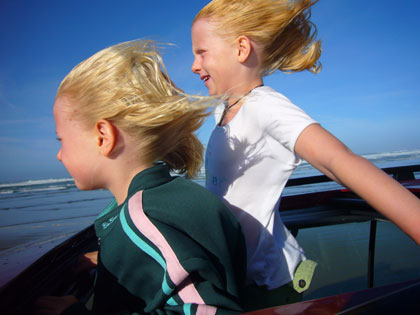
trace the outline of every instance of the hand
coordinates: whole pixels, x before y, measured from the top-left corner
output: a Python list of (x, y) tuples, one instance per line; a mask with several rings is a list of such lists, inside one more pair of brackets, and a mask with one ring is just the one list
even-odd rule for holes
[(84, 254), (80, 256), (77, 262), (77, 264), (74, 271), (74, 274), (77, 275), (86, 270), (88, 270), (97, 266), (98, 260), (98, 251), (92, 251), (94, 252), (89, 252)]
[(52, 296), (43, 296), (38, 298), (35, 302), (33, 308), (33, 314), (38, 315), (58, 315), (62, 313), (62, 312), (73, 304), (78, 302), (77, 298), (71, 295), (67, 296), (58, 297)]

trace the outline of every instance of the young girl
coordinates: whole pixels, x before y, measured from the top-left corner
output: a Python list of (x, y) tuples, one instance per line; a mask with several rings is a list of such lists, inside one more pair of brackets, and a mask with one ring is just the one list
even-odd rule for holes
[[(308, 19), (314, 0), (213, 0), (198, 13), (192, 25), (192, 40), (194, 59), (192, 71), (200, 76), (211, 95), (223, 95), (227, 100), (215, 110), (216, 126), (209, 139), (206, 155), (206, 185), (209, 190), (224, 199), (241, 223), (245, 233), (248, 253), (247, 277), (251, 290), (262, 292), (262, 297), (288, 294), (297, 297), (294, 291), (301, 292), (308, 288), (312, 275), (314, 264), (305, 259), (304, 253), (282, 222), (277, 210), (280, 202), (280, 195), (290, 175), (303, 158), (331, 178), (352, 190), (389, 218), (420, 245), (420, 201), (395, 181), (366, 160), (354, 154), (343, 144), (284, 96), (263, 84), (263, 77), (278, 70), (286, 72), (296, 72), (306, 70), (317, 73), (320, 69), (318, 61), (321, 51), (320, 42), (315, 40), (316, 29)], [(275, 297), (274, 304), (280, 304), (281, 300)]]
[[(190, 178), (201, 168), (203, 147), (194, 134), (206, 116), (206, 102), (203, 98), (194, 100), (175, 87), (168, 77), (160, 56), (150, 41), (134, 41), (121, 44), (102, 50), (78, 65), (68, 74), (59, 87), (53, 110), (57, 134), (62, 146), (57, 157), (69, 171), (79, 189), (86, 190), (105, 188), (111, 191), (116, 199), (96, 218), (95, 227), (100, 245), (94, 294), (93, 312), (98, 314), (167, 313), (207, 313), (240, 312), (244, 309), (240, 296), (246, 274), (246, 248), (240, 225), (220, 200), (204, 188), (181, 177), (171, 177), (169, 170), (185, 171)], [(73, 296), (40, 298), (36, 304), (38, 313), (58, 314), (64, 310), (64, 314), (80, 314), (88, 311)]]

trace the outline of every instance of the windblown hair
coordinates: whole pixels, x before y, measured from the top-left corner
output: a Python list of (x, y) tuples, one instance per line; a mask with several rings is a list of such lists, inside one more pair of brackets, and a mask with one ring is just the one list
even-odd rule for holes
[(318, 62), (321, 52), (321, 44), (319, 40), (315, 40), (317, 32), (316, 27), (309, 19), (311, 15), (311, 6), (319, 0), (213, 0), (204, 7), (197, 15), (194, 20), (206, 18), (215, 25), (218, 35), (233, 40), (242, 35), (249, 37), (262, 51), (263, 56), (262, 75), (268, 75), (278, 70), (286, 72), (296, 72), (307, 70), (316, 73), (320, 71), (322, 65)]
[(76, 104), (74, 109), (71, 109), (72, 118), (81, 121), (87, 126), (92, 126), (101, 118), (109, 121), (132, 137), (138, 145), (139, 158), (147, 162), (163, 161), (167, 163), (170, 169), (186, 173), (187, 177), (192, 177), (200, 170), (203, 154), (203, 146), (194, 133), (202, 124), (205, 118), (210, 112), (206, 109), (210, 106), (209, 98), (188, 96), (170, 80), (161, 57), (152, 41), (142, 40), (136, 40), (115, 45), (98, 52), (75, 67), (64, 79), (59, 87), (56, 97), (66, 96)]

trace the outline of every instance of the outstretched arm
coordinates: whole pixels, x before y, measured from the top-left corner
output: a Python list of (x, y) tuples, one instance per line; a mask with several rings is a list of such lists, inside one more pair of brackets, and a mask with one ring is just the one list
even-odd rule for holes
[(295, 147), (295, 152), (309, 163), (332, 179), (347, 187), (369, 203), (373, 207), (391, 220), (413, 239), (416, 243), (420, 245), (420, 200), (391, 177), (375, 166), (367, 160), (351, 152), (345, 145), (326, 130), (316, 123), (308, 127), (302, 132), (297, 141)]

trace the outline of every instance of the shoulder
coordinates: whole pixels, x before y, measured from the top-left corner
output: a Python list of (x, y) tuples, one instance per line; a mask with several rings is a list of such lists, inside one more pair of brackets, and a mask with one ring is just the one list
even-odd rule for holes
[[(240, 225), (229, 209), (219, 198), (203, 187), (189, 180), (179, 177), (164, 185), (143, 191), (141, 201), (134, 195), (128, 203), (130, 219), (134, 222), (139, 232), (150, 239), (149, 234), (160, 235), (168, 241), (177, 253), (182, 253), (187, 245), (192, 242), (201, 244), (205, 248), (210, 248), (214, 242), (218, 243), (232, 240), (229, 246), (233, 249), (235, 242), (244, 242)], [(192, 248), (185, 252), (189, 253)]]
[(260, 126), (271, 126), (272, 124), (281, 125), (286, 125), (300, 120), (307, 121), (314, 121), (311, 117), (300, 108), (289, 100), (286, 96), (276, 91), (270, 87), (264, 86), (254, 91), (249, 98), (246, 108), (250, 115), (257, 118)]
[(142, 204), (143, 210), (148, 216), (162, 221), (176, 223), (176, 222), (201, 221), (204, 216), (211, 220), (221, 216), (229, 216), (227, 207), (217, 196), (198, 184), (182, 177), (178, 177), (170, 182), (152, 189), (145, 190), (142, 194)]
[(264, 86), (255, 91), (250, 97), (249, 102), (253, 106), (249, 106), (261, 113), (283, 112), (290, 110), (302, 110), (291, 102), (286, 96), (267, 86)]
[(220, 204), (221, 202), (218, 197), (217, 197), (202, 186), (191, 180), (181, 177), (177, 177), (166, 187), (162, 187), (166, 192), (164, 198), (169, 198), (177, 203), (191, 203), (196, 205), (199, 204), (207, 203), (207, 202)]
[(259, 88), (252, 93), (246, 101), (246, 105), (244, 109), (247, 115), (252, 115), (252, 117), (257, 118), (264, 126), (268, 122), (274, 120), (282, 120), (288, 113), (299, 112), (304, 112), (299, 107), (294, 104), (284, 95), (271, 88), (271, 87), (264, 86)]

